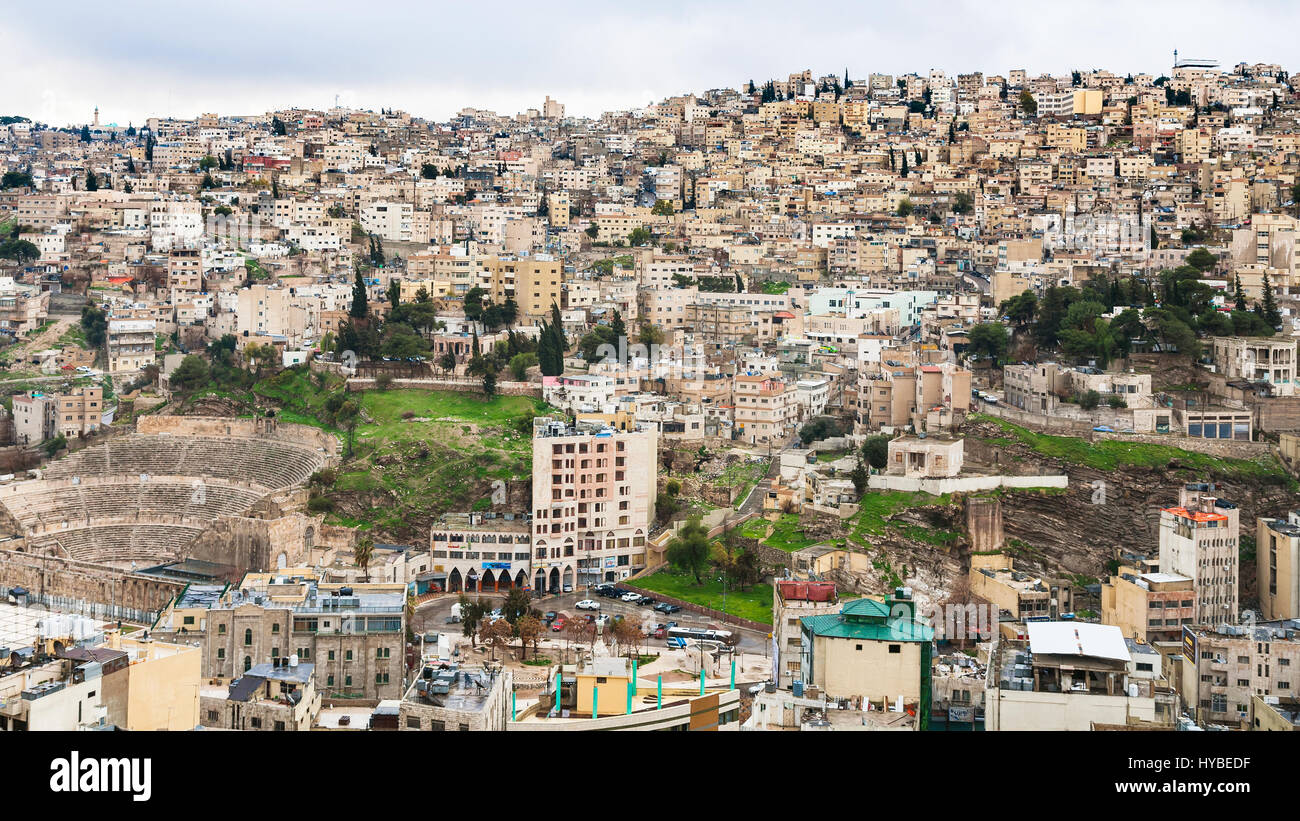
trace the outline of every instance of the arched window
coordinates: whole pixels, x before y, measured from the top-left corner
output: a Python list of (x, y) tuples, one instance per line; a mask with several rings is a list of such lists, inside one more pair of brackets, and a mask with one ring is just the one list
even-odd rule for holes
[(246, 672), (251, 668), (251, 656), (245, 656), (243, 662), (243, 671)]
[(253, 642), (252, 637), (252, 632), (251, 628), (245, 630), (244, 639), (244, 646), (251, 646)]

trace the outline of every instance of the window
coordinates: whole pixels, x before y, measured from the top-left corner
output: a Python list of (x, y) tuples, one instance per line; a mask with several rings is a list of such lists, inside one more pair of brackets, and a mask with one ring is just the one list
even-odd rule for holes
[(274, 731), (285, 731), (285, 722), (278, 720), (274, 722)]
[(328, 653), (328, 661), (334, 661), (335, 659), (335, 651), (333, 650), (329, 650)]
[(385, 659), (390, 658), (390, 654), (391, 648), (382, 647), (380, 648), (376, 648), (376, 659)]
[(246, 673), (250, 669), (252, 665), (250, 656), (245, 656), (243, 662), (243, 669)]
[(207, 713), (207, 717), (209, 721), (214, 722), (219, 720), (219, 715), (217, 711), (213, 710), (209, 710)]
[(376, 685), (387, 684), (389, 681), (389, 675), (386, 671), (382, 673), (376, 673), (375, 680)]
[(261, 729), (261, 719), (256, 717), (250, 719), (250, 726), (255, 729)]
[(193, 625), (195, 622), (195, 617), (191, 616), (185, 616), (182, 622), (186, 625)]
[(280, 625), (277, 623), (273, 623), (271, 630), (272, 634), (278, 634), (280, 631)]
[(406, 725), (407, 729), (420, 730), (420, 720), (418, 717), (408, 716), (406, 720)]
[(862, 651), (864, 645), (860, 644), (856, 644), (856, 648), (855, 646), (856, 651)]
[(431, 720), (430, 725), (430, 729), (433, 731), (445, 731), (445, 722), (440, 720)]
[(353, 660), (353, 652), (354, 651), (350, 650), (345, 651), (345, 656), (344, 660), (349, 662)]
[(219, 660), (224, 660), (225, 656), (225, 648), (218, 648), (217, 651), (216, 658)]
[(901, 653), (901, 645), (897, 644), (890, 644), (888, 651), (891, 654), (897, 654)]
[(252, 629), (246, 629), (244, 636), (244, 646), (252, 646)]
[(226, 624), (219, 624), (217, 629), (218, 634), (224, 635), (226, 632)]

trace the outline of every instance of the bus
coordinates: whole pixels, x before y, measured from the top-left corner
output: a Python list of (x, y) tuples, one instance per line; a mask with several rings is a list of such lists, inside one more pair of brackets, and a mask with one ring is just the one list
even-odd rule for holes
[(667, 631), (667, 636), (679, 638), (685, 640), (708, 641), (727, 644), (733, 635), (730, 631), (674, 626)]

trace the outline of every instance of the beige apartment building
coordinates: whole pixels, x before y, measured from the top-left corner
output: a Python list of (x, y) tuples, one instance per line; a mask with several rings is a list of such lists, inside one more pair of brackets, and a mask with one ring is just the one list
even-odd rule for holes
[(1180, 693), (1183, 705), (1200, 724), (1218, 724), (1243, 729), (1251, 727), (1251, 703), (1254, 696), (1294, 697), (1300, 689), (1300, 638), (1290, 621), (1272, 621), (1246, 626), (1223, 625), (1190, 627), (1184, 630)]
[(1179, 505), (1161, 510), (1159, 545), (1160, 569), (1162, 573), (1175, 574), (1192, 579), (1196, 602), (1195, 622), (1203, 624), (1235, 624), (1238, 618), (1239, 512), (1235, 504), (1215, 498), (1213, 485), (1191, 484), (1180, 489)]
[(646, 543), (655, 514), (658, 432), (651, 428), (619, 430), (597, 421), (586, 421), (580, 414), (573, 426), (563, 419), (540, 417), (534, 419), (533, 450), (533, 589), (559, 592), (581, 585), (624, 579), (646, 565)]
[(1292, 511), (1287, 520), (1259, 517), (1256, 523), (1256, 551), (1258, 591), (1261, 617), (1267, 620), (1300, 618), (1300, 511)]
[(1016, 620), (1032, 618), (1055, 618), (1072, 611), (1072, 589), (1069, 584), (1047, 579), (1015, 570), (1013, 558), (1002, 553), (972, 554), (969, 578), (971, 593), (1008, 613)]
[(107, 338), (108, 369), (110, 373), (118, 373), (139, 370), (154, 362), (156, 358), (155, 336), (157, 323), (154, 319), (108, 319)]
[(1230, 380), (1243, 380), (1268, 383), (1276, 396), (1292, 396), (1296, 394), (1298, 385), (1296, 368), (1297, 342), (1294, 338), (1224, 337), (1213, 337), (1212, 342), (1212, 357), (1218, 372)]
[(774, 442), (785, 438), (797, 424), (799, 407), (795, 387), (784, 382), (780, 375), (762, 374), (737, 374), (733, 382), (734, 422), (738, 435), (751, 443)]
[(1171, 573), (1141, 573), (1132, 568), (1120, 567), (1120, 573), (1102, 585), (1102, 623), (1119, 627), (1126, 638), (1140, 639), (1148, 643), (1177, 641), (1181, 638), (1183, 625), (1193, 624), (1196, 615), (1194, 581), (1188, 577)]

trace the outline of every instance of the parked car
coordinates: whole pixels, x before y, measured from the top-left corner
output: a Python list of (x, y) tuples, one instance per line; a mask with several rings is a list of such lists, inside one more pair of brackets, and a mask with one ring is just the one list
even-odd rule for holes
[(549, 626), (558, 618), (558, 613), (555, 611), (548, 611), (543, 615), (543, 620), (546, 625)]
[(573, 592), (573, 588), (572, 585), (564, 585), (563, 588), (563, 592), (565, 593), (569, 593)]
[(666, 615), (673, 614), (682, 610), (681, 606), (666, 602), (664, 602), (655, 606), (655, 610)]
[(661, 639), (665, 638), (666, 634), (666, 629), (663, 625), (659, 625), (651, 632), (651, 637), (657, 639)]
[(641, 606), (649, 606), (654, 605), (658, 602), (655, 598), (648, 596), (641, 596), (636, 603)]
[(628, 592), (620, 597), (620, 600), (624, 602), (636, 602), (641, 598), (641, 594), (632, 592)]
[(601, 606), (600, 603), (590, 599), (585, 599), (576, 603), (575, 607), (580, 610), (599, 610)]
[(564, 616), (558, 616), (551, 625), (551, 630), (554, 632), (559, 632), (563, 630), (567, 622)]
[(1101, 432), (1114, 433), (1115, 431), (1111, 426), (1100, 425), (1093, 428), (1093, 432)]

